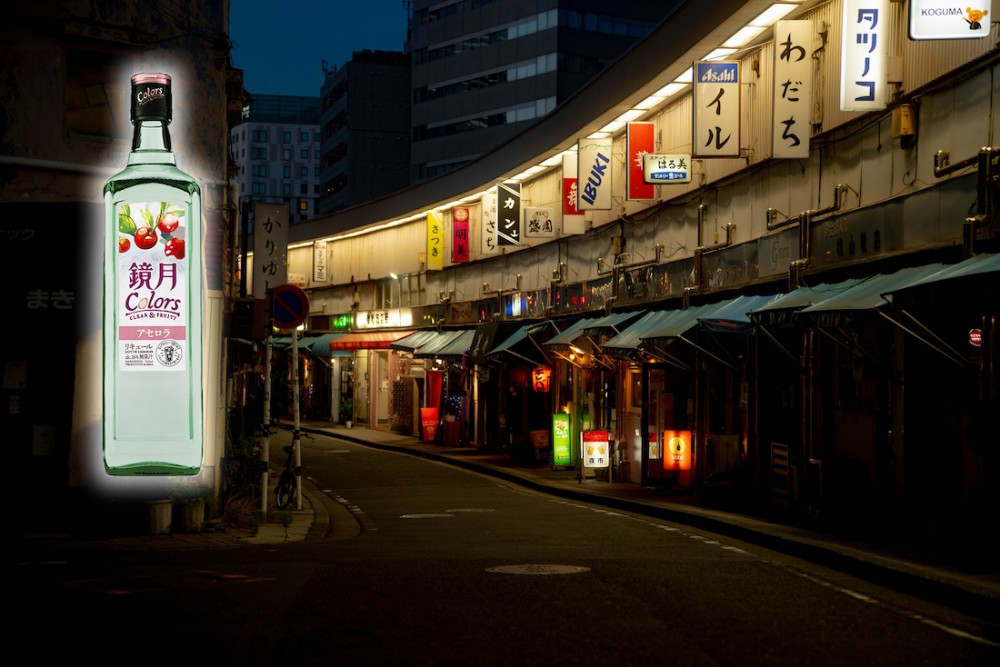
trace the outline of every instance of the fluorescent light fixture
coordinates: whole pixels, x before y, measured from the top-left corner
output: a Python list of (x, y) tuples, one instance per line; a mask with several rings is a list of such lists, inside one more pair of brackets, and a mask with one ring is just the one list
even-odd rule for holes
[(674, 83), (683, 84), (690, 84), (693, 80), (693, 68), (689, 68), (677, 77), (674, 81)]
[(541, 166), (545, 167), (549, 167), (556, 166), (561, 164), (564, 156), (560, 153), (552, 156), (541, 162)]
[(748, 25), (741, 29), (722, 44), (723, 47), (730, 48), (742, 48), (750, 42), (760, 34), (766, 30), (766, 26), (756, 26)]
[(733, 48), (716, 48), (711, 52), (704, 57), (704, 60), (713, 60), (723, 58), (727, 56), (731, 55), (737, 51)]
[(635, 109), (643, 111), (651, 110), (652, 109), (661, 103), (666, 99), (664, 96), (655, 95), (651, 95), (639, 103), (634, 106)]
[(590, 134), (585, 138), (594, 139), (601, 138), (605, 138), (610, 135), (606, 132), (602, 131), (598, 131)]
[(611, 134), (622, 128), (626, 124), (619, 120), (614, 120), (602, 128), (601, 128), (600, 132)]
[(620, 115), (617, 120), (625, 123), (629, 122), (643, 115), (643, 111), (634, 108), (628, 110)]
[(748, 25), (754, 26), (769, 27), (775, 22), (790, 13), (793, 9), (797, 8), (797, 4), (787, 3), (775, 3), (751, 21)]

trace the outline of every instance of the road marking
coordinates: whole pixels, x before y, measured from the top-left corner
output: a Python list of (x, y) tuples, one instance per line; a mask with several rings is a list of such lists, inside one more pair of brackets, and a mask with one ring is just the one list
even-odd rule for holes
[(405, 514), (400, 516), (400, 518), (409, 519), (440, 518), (452, 518), (455, 516), (453, 514), (443, 513), (417, 513), (413, 514)]
[(512, 565), (498, 566), (487, 568), (486, 571), (492, 573), (524, 575), (551, 575), (572, 574), (588, 572), (590, 568), (579, 566), (552, 564), (520, 564)]

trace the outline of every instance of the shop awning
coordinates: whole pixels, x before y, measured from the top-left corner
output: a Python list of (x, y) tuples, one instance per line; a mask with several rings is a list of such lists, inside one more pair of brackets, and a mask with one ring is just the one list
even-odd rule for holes
[(750, 318), (750, 312), (766, 306), (782, 296), (778, 295), (742, 295), (732, 300), (712, 312), (697, 316), (703, 330), (716, 332), (748, 333), (752, 328), (752, 322)]
[(895, 289), (912, 284), (942, 270), (945, 266), (939, 263), (901, 269), (891, 274), (877, 274), (862, 280), (849, 288), (804, 308), (800, 312), (821, 326), (839, 326), (849, 321), (859, 313), (879, 308), (888, 305), (891, 301), (891, 294)]
[(622, 331), (621, 333), (605, 342), (602, 348), (604, 352), (612, 354), (626, 355), (638, 348), (642, 343), (642, 339), (661, 325), (678, 311), (674, 310), (655, 310), (647, 313)]
[(901, 292), (938, 285), (944, 282), (958, 280), (965, 278), (983, 277), (987, 274), (1000, 273), (1000, 254), (984, 254), (973, 256), (953, 265), (947, 266), (938, 271), (901, 286), (895, 286), (889, 294), (894, 295)]
[(405, 352), (412, 353), (422, 346), (434, 340), (440, 335), (436, 330), (421, 330), (404, 337), (389, 344), (390, 349)]
[(272, 348), (279, 349), (290, 347), (292, 340), (290, 336), (285, 336), (281, 337), (272, 337)]
[(750, 319), (763, 326), (780, 326), (794, 323), (797, 314), (800, 310), (851, 288), (859, 283), (860, 279), (853, 278), (835, 283), (824, 283), (814, 286), (803, 286), (750, 310)]
[(675, 338), (683, 335), (698, 325), (699, 317), (708, 316), (729, 302), (721, 302), (690, 307), (686, 309), (669, 311), (669, 315), (658, 322), (647, 331), (642, 337), (643, 341), (659, 339)]
[[(519, 329), (500, 343), (489, 352), (487, 356), (492, 358), (500, 355), (504, 353), (509, 353), (532, 363), (538, 363), (539, 359), (531, 359), (515, 351), (514, 348), (524, 341), (530, 339), (536, 348), (538, 346), (530, 338), (530, 334), (540, 331), (551, 324), (548, 320), (543, 322), (534, 322), (522, 325)], [(544, 354), (539, 350), (539, 356), (543, 360), (545, 359)]]
[(584, 335), (591, 336), (613, 333), (617, 335), (619, 333), (631, 323), (644, 315), (646, 311), (629, 311), (612, 313), (600, 318), (583, 328)]
[(522, 325), (518, 322), (504, 321), (495, 321), (480, 324), (476, 327), (472, 342), (469, 349), (469, 362), (473, 364), (480, 364), (484, 362), (492, 349), (495, 341), (503, 341), (511, 335)]
[(580, 337), (584, 335), (583, 330), (585, 327), (596, 322), (600, 318), (582, 318), (542, 344), (546, 348), (559, 348), (568, 346)]
[(405, 331), (379, 331), (351, 333), (329, 343), (331, 350), (389, 349), (391, 343), (413, 334), (413, 330)]
[(436, 358), (461, 357), (467, 353), (471, 345), (475, 333), (475, 329), (463, 329), (440, 333), (438, 338), (417, 349), (413, 356), (417, 358)]
[[(335, 355), (330, 347), (330, 343), (345, 336), (345, 333), (325, 333), (318, 336), (314, 337), (309, 347), (310, 354), (321, 357), (329, 357)], [(304, 342), (301, 340), (300, 345)]]

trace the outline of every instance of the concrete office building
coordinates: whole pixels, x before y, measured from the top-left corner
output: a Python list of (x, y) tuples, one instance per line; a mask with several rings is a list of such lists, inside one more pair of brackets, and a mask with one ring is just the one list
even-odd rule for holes
[(405, 53), (366, 50), (354, 53), (350, 61), (328, 72), (322, 88), (320, 184), (319, 213), (326, 213), (363, 203), (409, 186), (409, 130), (410, 108), (409, 100), (410, 60)]
[(506, 142), (555, 108), (647, 34), (681, 3), (676, 1), (609, 3), (590, 0), (541, 0), (515, 3), (492, 0), (459, 0), (445, 4), (437, 0), (414, 0), (409, 47), (412, 63), (412, 121), (411, 182), (416, 183), (454, 170)]
[(320, 155), (319, 126), (319, 97), (264, 95), (252, 95), (244, 111), (244, 120), (231, 128), (229, 142), (232, 161), (236, 167), (240, 209), (252, 215), (254, 201), (280, 202), (289, 204), (290, 223), (299, 222), (312, 217), (316, 211)]

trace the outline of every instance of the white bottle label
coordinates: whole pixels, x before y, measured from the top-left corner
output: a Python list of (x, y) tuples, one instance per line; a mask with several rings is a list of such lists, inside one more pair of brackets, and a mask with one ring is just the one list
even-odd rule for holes
[(122, 371), (182, 371), (188, 369), (188, 276), (185, 258), (185, 234), (184, 207), (165, 202), (132, 202), (120, 204), (117, 211), (119, 237), (117, 261), (117, 283), (115, 295), (118, 318), (117, 344), (118, 368)]

